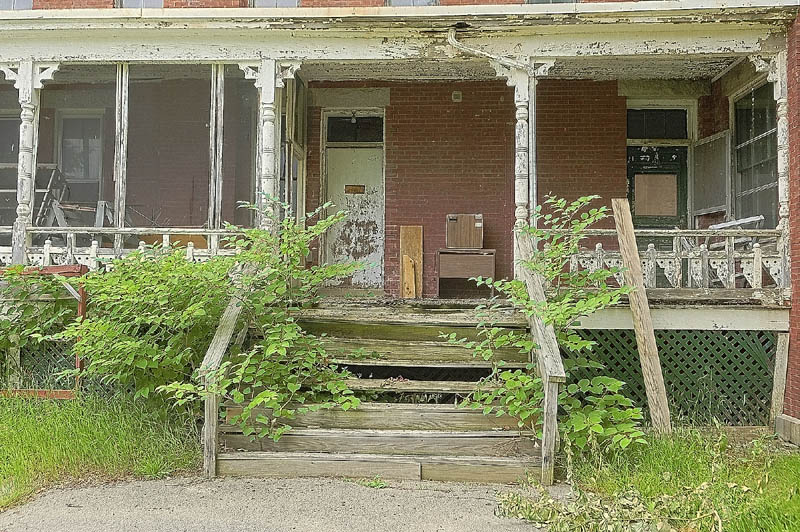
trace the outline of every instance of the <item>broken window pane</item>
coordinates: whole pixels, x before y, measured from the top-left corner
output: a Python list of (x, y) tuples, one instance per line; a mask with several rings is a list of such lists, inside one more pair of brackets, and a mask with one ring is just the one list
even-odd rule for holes
[(327, 142), (383, 142), (383, 117), (358, 117), (354, 115), (349, 117), (332, 117), (328, 117), (327, 136)]
[(627, 135), (629, 139), (687, 139), (687, 111), (682, 109), (629, 109), (627, 113)]

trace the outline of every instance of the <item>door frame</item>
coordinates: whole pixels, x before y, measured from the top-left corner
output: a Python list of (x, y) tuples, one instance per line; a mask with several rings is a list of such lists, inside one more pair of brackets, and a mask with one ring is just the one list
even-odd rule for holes
[(683, 204), (683, 209), (686, 213), (685, 226), (690, 229), (694, 227), (694, 218), (691, 214), (691, 209), (694, 193), (693, 187), (694, 179), (694, 146), (698, 139), (698, 99), (690, 98), (628, 98), (626, 102), (626, 116), (628, 110), (637, 109), (667, 109), (684, 110), (687, 114), (687, 139), (629, 139), (626, 132), (626, 187), (630, 201), (630, 193), (629, 172), (627, 166), (627, 147), (645, 146), (652, 147), (686, 147), (685, 174), (685, 183), (686, 187)]
[[(321, 109), (320, 132), (320, 176), (319, 205), (323, 205), (328, 201), (327, 186), (327, 148), (381, 148), (383, 152), (381, 178), (383, 194), (384, 226), (384, 233), (382, 237), (384, 241), (384, 253), (385, 255), (386, 199), (386, 121), (384, 108), (378, 107), (361, 107), (357, 108), (325, 108)], [(382, 142), (362, 142), (358, 143), (338, 142), (328, 142), (327, 137), (328, 121), (329, 117), (380, 117), (383, 121)], [(327, 235), (323, 234), (320, 238), (319, 263), (323, 264), (327, 263)], [(384, 259), (381, 273), (385, 283), (385, 261)], [(327, 209), (323, 209), (321, 216), (326, 216), (330, 214)]]

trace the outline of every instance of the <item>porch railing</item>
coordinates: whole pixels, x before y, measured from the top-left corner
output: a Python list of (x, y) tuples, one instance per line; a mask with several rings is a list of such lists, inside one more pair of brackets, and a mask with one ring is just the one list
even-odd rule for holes
[[(683, 291), (689, 294), (700, 291), (723, 298), (738, 297), (761, 299), (769, 292), (776, 297), (785, 296), (790, 286), (788, 253), (785, 236), (781, 230), (742, 229), (706, 230), (656, 230), (640, 229), (635, 231), (636, 239), (640, 246), (640, 255), (646, 288), (654, 293), (675, 294)], [(597, 229), (586, 232), (589, 241), (595, 241), (594, 249), (587, 249), (570, 258), (570, 270), (596, 270), (600, 268), (622, 267), (621, 254), (616, 248), (616, 230)], [(622, 283), (622, 274), (616, 274), (617, 281)]]
[[(120, 257), (137, 250), (144, 251), (149, 246), (141, 238), (135, 246), (116, 246), (103, 244), (103, 238), (113, 242), (116, 235), (128, 240), (143, 236), (160, 237), (158, 243), (166, 248), (176, 242), (184, 246), (187, 260), (201, 262), (217, 255), (235, 255), (237, 250), (220, 245), (226, 239), (242, 233), (223, 229), (142, 227), (134, 228), (90, 227), (29, 227), (26, 232), (34, 239), (37, 235), (50, 237), (57, 236), (58, 240), (54, 243), (53, 239), (47, 238), (39, 245), (30, 245), (25, 248), (28, 265), (45, 266), (68, 264), (83, 264), (93, 271), (107, 268), (112, 259)], [(12, 255), (11, 245), (0, 246), (0, 264), (10, 264)], [(0, 227), (0, 237), (10, 241), (12, 227)], [(205, 247), (197, 247), (190, 237), (203, 237), (207, 240)], [(78, 245), (80, 239), (88, 241), (90, 245)]]

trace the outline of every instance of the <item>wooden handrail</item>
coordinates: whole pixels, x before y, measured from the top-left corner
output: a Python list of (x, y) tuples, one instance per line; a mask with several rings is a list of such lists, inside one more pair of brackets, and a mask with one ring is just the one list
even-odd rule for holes
[[(559, 385), (567, 381), (558, 343), (553, 326), (543, 322), (539, 316), (531, 314), (528, 319), (532, 337), (536, 345), (534, 349), (537, 360), (537, 366), (542, 380), (544, 391), (544, 398), (542, 419), (541, 464), (543, 486), (553, 484), (554, 463), (558, 430), (557, 417)], [(517, 267), (518, 278), (525, 284), (530, 300), (536, 302), (545, 302), (544, 280), (540, 274), (531, 271), (522, 264)], [(533, 242), (528, 235), (516, 231), (515, 236), (516, 255), (523, 263), (533, 255)]]
[[(236, 328), (242, 310), (241, 297), (236, 293), (229, 302), (224, 312), (203, 360), (200, 366), (199, 374), (204, 388), (208, 386), (207, 375), (219, 368), (227, 351)], [(203, 450), (204, 473), (209, 478), (216, 476), (217, 437), (219, 414), (219, 397), (215, 394), (206, 394), (204, 400)], [(254, 265), (248, 263), (241, 272), (242, 276), (252, 275), (256, 269)], [(241, 288), (246, 291), (246, 286)]]

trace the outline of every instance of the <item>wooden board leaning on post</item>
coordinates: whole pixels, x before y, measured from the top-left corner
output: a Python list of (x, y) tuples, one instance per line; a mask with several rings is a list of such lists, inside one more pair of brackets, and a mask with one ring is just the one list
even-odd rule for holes
[(623, 277), (625, 284), (634, 288), (629, 297), (635, 333), (652, 425), (656, 432), (667, 434), (671, 432), (671, 424), (666, 392), (653, 326), (651, 314), (646, 294), (640, 259), (637, 247), (630, 207), (627, 199), (614, 198), (612, 204), (623, 267)]

